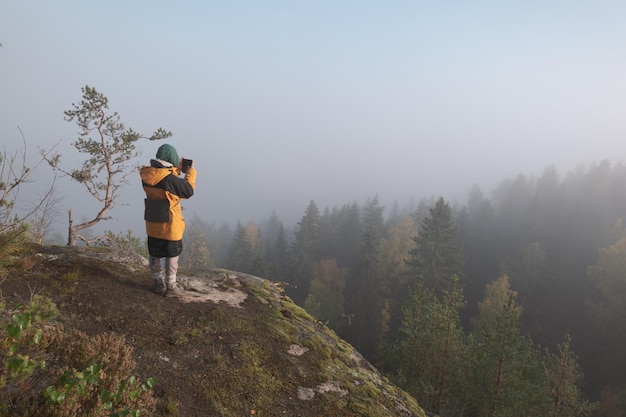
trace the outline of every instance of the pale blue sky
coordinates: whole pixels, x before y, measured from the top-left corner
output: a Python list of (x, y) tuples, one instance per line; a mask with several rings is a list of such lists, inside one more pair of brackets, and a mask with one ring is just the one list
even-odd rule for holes
[[(31, 145), (50, 146), (62, 138), (66, 162), (75, 157), (69, 145), (75, 138), (76, 126), (63, 121), (63, 112), (80, 99), (80, 88), (86, 84), (98, 88), (128, 125), (146, 134), (160, 126), (174, 132), (171, 142), (181, 154), (195, 159), (200, 173), (197, 195), (186, 205), (208, 221), (261, 219), (274, 211), (287, 222), (297, 221), (311, 198), (323, 208), (379, 196), (384, 205), (438, 195), (463, 203), (468, 190), (476, 183), (488, 194), (502, 179), (520, 174), (538, 175), (552, 163), (563, 176), (571, 169), (608, 159), (615, 163), (625, 162), (626, 142), (626, 2), (622, 1), (220, 1), (3, 1), (0, 10), (0, 132), (7, 145), (20, 140), (18, 124)], [(141, 222), (141, 202), (136, 193), (139, 181), (132, 183), (117, 214)], [(65, 192), (64, 205), (75, 205), (72, 188), (63, 178), (58, 184)], [(153, 155), (158, 144), (144, 143), (144, 160)]]

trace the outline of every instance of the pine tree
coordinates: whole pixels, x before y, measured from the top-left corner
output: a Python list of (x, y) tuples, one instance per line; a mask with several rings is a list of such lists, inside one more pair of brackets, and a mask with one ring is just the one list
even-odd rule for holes
[(588, 267), (588, 274), (590, 282), (595, 288), (588, 296), (585, 306), (594, 328), (595, 334), (595, 350), (594, 367), (596, 372), (600, 371), (605, 384), (617, 386), (624, 383), (624, 376), (626, 372), (626, 361), (623, 348), (626, 341), (626, 323), (624, 319), (626, 315), (626, 273), (626, 237), (613, 244), (613, 245), (599, 249), (596, 264)]
[(413, 246), (412, 238), (417, 232), (417, 225), (412, 216), (406, 215), (401, 219), (397, 219), (391, 223), (387, 222), (386, 237), (382, 239), (381, 246), (383, 274), (385, 278), (385, 286), (384, 291), (386, 298), (384, 302), (386, 306), (386, 313), (383, 324), (384, 335), (387, 342), (391, 342), (398, 337), (398, 332), (402, 318), (401, 308), (402, 302), (406, 297), (405, 291), (408, 287), (407, 278), (408, 274), (407, 255)]
[(245, 227), (238, 222), (235, 238), (229, 252), (228, 267), (233, 270), (263, 277), (266, 273), (265, 265), (261, 253), (261, 239), (259, 231), (254, 223), (250, 222)]
[(546, 417), (583, 417), (590, 416), (597, 407), (597, 403), (592, 403), (582, 398), (582, 394), (578, 385), (577, 385), (582, 377), (579, 367), (577, 357), (571, 349), (571, 337), (567, 335), (564, 341), (558, 347), (558, 354), (554, 354), (549, 352), (545, 353), (543, 364), (547, 384), (546, 388), (551, 400), (551, 406), (547, 409)]
[(366, 204), (363, 213), (363, 235), (361, 241), (361, 248), (359, 256), (359, 262), (349, 277), (347, 288), (346, 306), (346, 312), (353, 315), (352, 326), (347, 330), (346, 337), (368, 360), (374, 361), (377, 355), (382, 332), (382, 324), (381, 315), (383, 296), (382, 291), (384, 278), (383, 274), (380, 247), (384, 226), (382, 214), (385, 209), (377, 203), (379, 199), (375, 198)]
[(516, 303), (515, 294), (511, 293), (501, 310), (492, 321), (483, 322), (482, 333), (473, 346), (473, 370), (471, 378), (471, 388), (475, 392), (468, 397), (478, 417), (519, 417), (544, 415), (549, 404), (549, 397), (543, 388), (544, 382), (539, 353), (529, 338), (521, 335), (519, 329), (520, 306)]
[(451, 288), (447, 287), (452, 276), (462, 276), (463, 260), (463, 251), (457, 239), (457, 228), (452, 219), (450, 206), (445, 202), (443, 198), (439, 198), (434, 207), (430, 209), (430, 217), (426, 217), (422, 222), (419, 234), (413, 238), (416, 247), (411, 250), (409, 263), (413, 281), (422, 281), (429, 287), (438, 291)]
[(362, 235), (361, 212), (360, 207), (355, 203), (343, 205), (339, 210), (333, 210), (331, 217), (331, 225), (335, 232), (333, 236), (333, 240), (329, 246), (332, 250), (333, 257), (336, 258), (339, 265), (351, 269), (358, 263), (360, 248), (360, 240)]
[(72, 144), (77, 151), (87, 156), (81, 168), (68, 171), (61, 167), (59, 154), (50, 157), (44, 156), (53, 169), (63, 173), (83, 186), (88, 193), (101, 204), (101, 208), (91, 220), (86, 220), (78, 224), (73, 224), (72, 211), (69, 209), (69, 221), (68, 246), (74, 246), (78, 238), (88, 242), (83, 236), (77, 235), (79, 231), (92, 227), (101, 221), (110, 219), (107, 214), (115, 205), (119, 197), (120, 188), (127, 183), (128, 176), (136, 172), (127, 165), (141, 153), (136, 148), (136, 142), (141, 139), (158, 140), (170, 137), (172, 133), (159, 128), (149, 138), (125, 126), (117, 112), (110, 113), (107, 98), (92, 87), (86, 86), (82, 88), (83, 96), (79, 104), (72, 104), (73, 109), (64, 112), (66, 121), (76, 123), (80, 129), (79, 137)]
[(348, 272), (346, 268), (340, 268), (334, 259), (324, 259), (314, 264), (312, 274), (312, 279), (308, 295), (303, 307), (317, 319), (326, 323), (332, 328), (336, 328), (337, 324), (341, 322), (340, 319), (344, 314), (344, 292), (346, 283), (346, 279)]
[[(498, 315), (501, 314), (503, 308), (507, 303), (510, 296), (517, 297), (517, 292), (511, 290), (510, 281), (508, 275), (504, 274), (495, 281), (485, 287), (484, 292), (485, 294), (483, 300), (478, 303), (478, 317), (475, 317), (470, 320), (473, 331), (478, 335), (486, 325), (488, 326), (495, 321)], [(518, 318), (522, 311), (522, 307), (518, 305), (517, 308)]]
[(203, 228), (203, 222), (198, 220), (198, 222), (192, 221), (187, 228), (183, 238), (185, 250), (182, 253), (180, 259), (180, 265), (190, 270), (204, 270), (215, 267), (215, 265), (207, 245)]
[(314, 263), (320, 260), (320, 226), (321, 218), (319, 210), (315, 202), (311, 200), (301, 220), (295, 233), (295, 240), (291, 246), (292, 262), (291, 275), (288, 279), (290, 285), (287, 289), (288, 293), (297, 304), (302, 305), (304, 302), (308, 293), (312, 275), (312, 270)]
[(288, 268), (288, 246), (286, 233), (283, 224), (274, 212), (263, 230), (263, 248), (264, 259), (267, 266), (268, 278), (277, 281), (282, 281)]
[(467, 344), (460, 323), (459, 313), (465, 305), (457, 277), (452, 277), (451, 291), (443, 290), (441, 302), (433, 291), (419, 284), (411, 296), (411, 302), (403, 308), (404, 317), (402, 328), (403, 336), (395, 351), (396, 369), (400, 384), (411, 393), (426, 410), (438, 415), (459, 415), (463, 406), (464, 395), (462, 391), (465, 386), (461, 383), (467, 376), (464, 371), (468, 368)]
[(496, 245), (494, 232), (495, 212), (491, 202), (483, 194), (478, 186), (474, 186), (469, 192), (467, 204), (467, 221), (466, 228), (460, 235), (464, 250), (465, 269), (464, 282), (464, 293), (469, 307), (473, 310), (481, 298), (485, 287), (500, 271), (500, 259), (494, 256)]

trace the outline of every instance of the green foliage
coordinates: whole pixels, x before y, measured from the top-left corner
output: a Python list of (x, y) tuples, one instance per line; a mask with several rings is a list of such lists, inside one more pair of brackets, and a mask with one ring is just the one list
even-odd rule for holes
[(79, 136), (73, 143), (74, 148), (80, 153), (85, 155), (86, 159), (80, 168), (67, 171), (60, 166), (60, 154), (45, 158), (53, 168), (67, 175), (73, 180), (81, 184), (89, 194), (99, 202), (102, 206), (93, 219), (73, 225), (70, 217), (70, 234), (67, 245), (74, 246), (78, 231), (92, 226), (100, 221), (108, 219), (107, 214), (114, 206), (119, 196), (119, 190), (127, 181), (127, 177), (133, 173), (128, 164), (141, 153), (136, 147), (136, 142), (141, 139), (158, 140), (170, 137), (171, 133), (159, 128), (149, 137), (144, 136), (125, 126), (117, 112), (109, 113), (108, 99), (94, 88), (86, 85), (82, 90), (82, 100), (77, 104), (73, 104), (71, 109), (64, 112), (66, 122), (76, 122), (79, 128)]
[(168, 400), (164, 406), (165, 410), (168, 415), (176, 417), (179, 416), (179, 406), (178, 402), (170, 400)]
[(315, 264), (313, 268), (312, 280), (307, 298), (304, 305), (305, 308), (308, 312), (319, 320), (326, 322), (333, 321), (344, 314), (344, 292), (347, 273), (347, 269), (338, 267), (336, 261), (325, 259)]
[(28, 225), (25, 223), (21, 223), (16, 219), (9, 224), (0, 225), (0, 268), (7, 267), (13, 263), (13, 256), (21, 252), (24, 252), (28, 242)]
[(0, 355), (3, 359), (0, 370), (0, 411), (7, 413), (11, 405), (20, 404), (29, 402), (28, 382), (35, 377), (35, 373), (46, 368), (45, 351), (47, 344), (44, 325), (57, 316), (58, 312), (48, 299), (35, 295), (30, 305), (23, 305), (11, 310), (6, 310), (6, 305), (2, 303), (1, 321), (3, 326), (2, 343), (0, 347)]
[(382, 333), (383, 287), (384, 272), (382, 267), (381, 252), (380, 248), (383, 235), (383, 221), (382, 217), (383, 209), (379, 204), (378, 199), (374, 199), (368, 202), (363, 212), (361, 244), (357, 264), (348, 277), (346, 301), (346, 311), (354, 316), (352, 323), (344, 333), (346, 340), (353, 344), (355, 348), (371, 360), (376, 360)]
[(422, 280), (428, 286), (437, 290), (446, 289), (452, 276), (461, 276), (463, 271), (463, 250), (457, 239), (457, 227), (452, 219), (450, 206), (445, 202), (443, 198), (439, 198), (434, 207), (430, 209), (430, 216), (423, 219), (418, 235), (412, 239), (416, 246), (409, 253), (410, 257), (409, 264), (414, 283)]
[(546, 351), (543, 358), (543, 364), (546, 380), (548, 393), (550, 394), (551, 404), (546, 413), (546, 417), (578, 417), (591, 415), (598, 407), (598, 403), (593, 403), (584, 399), (578, 384), (582, 378), (582, 374), (579, 368), (578, 359), (571, 349), (571, 337), (567, 335), (564, 341), (558, 345), (558, 354)]
[(308, 293), (311, 280), (311, 274), (314, 263), (320, 260), (321, 240), (321, 220), (319, 210), (315, 202), (311, 200), (302, 219), (298, 222), (298, 227), (295, 233), (295, 239), (290, 248), (291, 256), (291, 270), (290, 285), (288, 292), (295, 302), (301, 305), (303, 304)]
[(443, 290), (441, 302), (433, 291), (420, 284), (412, 294), (409, 302), (403, 309), (404, 317), (401, 330), (403, 337), (391, 350), (392, 360), (395, 361), (396, 378), (401, 385), (411, 393), (424, 408), (436, 414), (455, 415), (464, 407), (464, 387), (462, 382), (467, 376), (468, 365), (470, 358), (468, 354), (468, 346), (461, 328), (459, 314), (464, 306), (464, 302), (457, 278), (453, 278), (450, 291)]
[[(624, 334), (617, 329), (622, 329), (623, 319), (626, 314), (626, 281), (624, 277), (626, 273), (626, 238), (622, 238), (613, 245), (598, 250), (598, 259), (596, 263), (588, 268), (588, 274), (596, 289), (596, 296), (588, 298), (587, 307), (596, 322), (609, 333)], [(623, 338), (620, 343), (626, 342)]]
[(82, 371), (68, 370), (60, 376), (59, 381), (60, 388), (56, 388), (52, 386), (46, 387), (43, 392), (44, 397), (50, 401), (59, 404), (65, 401), (69, 397), (75, 396), (82, 397), (86, 397), (89, 393), (90, 385), (97, 386), (100, 378), (100, 373), (102, 366), (97, 364), (93, 364)]
[(18, 158), (18, 153), (11, 155), (7, 153), (6, 148), (0, 155), (0, 266), (5, 266), (10, 263), (10, 256), (23, 249), (27, 240), (28, 225), (26, 221), (48, 198), (49, 194), (43, 197), (41, 201), (36, 204), (34, 209), (24, 214), (16, 214), (16, 204), (19, 198), (21, 187), (30, 181), (30, 178), (39, 164), (39, 162), (32, 168), (26, 165), (26, 144), (24, 140), (24, 149), (21, 153), (21, 162)]
[(170, 342), (175, 346), (183, 346), (189, 343), (189, 337), (183, 332), (174, 332), (169, 338)]
[(411, 297), (411, 302), (405, 306), (401, 340), (388, 349), (391, 360), (385, 364), (393, 370), (394, 379), (418, 400), (421, 406), (437, 415), (470, 415), (479, 417), (539, 415), (569, 417), (588, 417), (598, 405), (584, 400), (578, 385), (582, 376), (578, 369), (577, 359), (571, 350), (569, 337), (559, 348), (559, 353), (543, 352), (529, 338), (520, 334), (519, 323), (521, 310), (505, 276), (487, 288), (485, 299), (481, 304), (480, 334), (466, 337), (461, 329), (459, 313), (465, 305), (458, 279), (452, 279), (452, 291), (443, 291), (441, 301), (432, 289), (419, 285)]
[(47, 323), (55, 320), (59, 317), (60, 313), (55, 303), (48, 297), (37, 294), (35, 294), (31, 299), (27, 307), (28, 311), (32, 318), (33, 323), (39, 324), (40, 323)]
[[(381, 290), (384, 297), (382, 311), (390, 316), (389, 325), (396, 330), (402, 318), (395, 300), (408, 293), (408, 277), (402, 274), (410, 263), (413, 269), (411, 286), (421, 277), (427, 282), (431, 274), (417, 271), (416, 260), (439, 262), (447, 252), (440, 250), (421, 257), (416, 249), (411, 255), (409, 243), (435, 242), (437, 236), (428, 230), (459, 230), (455, 239), (439, 239), (458, 247), (462, 240), (465, 265), (460, 271), (469, 308), (461, 313), (463, 324), (474, 318), (475, 344), (481, 340), (482, 323), (493, 323), (507, 299), (509, 290), (519, 295), (517, 312), (523, 305), (524, 315), (519, 317), (518, 326), (529, 333), (522, 336), (554, 349), (562, 338), (563, 329), (569, 329), (581, 350), (581, 362), (585, 367), (589, 395), (596, 395), (605, 383), (617, 390), (624, 384), (623, 344), (624, 288), (623, 245), (620, 241), (626, 232), (622, 222), (626, 205), (626, 166), (612, 166), (605, 161), (569, 173), (561, 180), (552, 167), (538, 178), (520, 176), (502, 181), (495, 191), (484, 195), (477, 186), (473, 188), (466, 207), (448, 206), (441, 200), (425, 200), (400, 215), (394, 213), (394, 221), (387, 221), (381, 246)], [(322, 213), (311, 203), (297, 227), (291, 253), (295, 261), (285, 280), (292, 285), (288, 290), (294, 299), (314, 312), (321, 310), (320, 289), (314, 278), (315, 265), (322, 259), (336, 259), (338, 268), (348, 268), (350, 277), (365, 278), (358, 261), (363, 237), (362, 206), (353, 203), (340, 207), (325, 209)], [(504, 272), (510, 277), (506, 286), (499, 288), (502, 298), (481, 300), (485, 286)], [(206, 228), (207, 242), (231, 242), (232, 233)], [(343, 305), (327, 307), (346, 313), (346, 322), (355, 318), (345, 296)], [(214, 243), (210, 246), (218, 261), (224, 263), (224, 249)], [(336, 328), (344, 338), (352, 328)], [(386, 335), (398, 336), (397, 332), (381, 333), (374, 345)], [(263, 250), (264, 262), (269, 265), (270, 253)], [(443, 271), (456, 262), (442, 261)], [(264, 244), (269, 236), (262, 227)], [(438, 219), (450, 221), (435, 222), (435, 211)], [(419, 235), (415, 229), (421, 220)], [(345, 295), (354, 295), (351, 288)], [(438, 289), (437, 283), (427, 283)], [(414, 212), (413, 218), (405, 216)], [(398, 222), (408, 218), (412, 221)]]
[(262, 230), (263, 244), (263, 252), (264, 262), (267, 268), (267, 277), (271, 277), (274, 280), (279, 281), (283, 280), (288, 269), (288, 245), (286, 233), (284, 226), (275, 213), (273, 213)]
[[(495, 321), (495, 320), (509, 300), (510, 296), (517, 297), (517, 292), (511, 290), (509, 277), (505, 274), (485, 287), (485, 296), (483, 300), (478, 303), (478, 316), (473, 318), (471, 322), (474, 332), (479, 335), (485, 326)], [(516, 311), (519, 317), (521, 315), (522, 309), (518, 304)]]
[(180, 257), (179, 266), (190, 271), (197, 270), (205, 270), (216, 267), (207, 244), (203, 228), (204, 224), (200, 221), (196, 221), (195, 220), (187, 224), (186, 231), (183, 239), (183, 243), (185, 248)]
[[(11, 322), (6, 327), (6, 336), (2, 346), (5, 351), (5, 357), (3, 365), (3, 377), (0, 382), (3, 387), (7, 381), (16, 379), (31, 374), (37, 366), (44, 366), (45, 362), (36, 360), (30, 359), (28, 354), (23, 354), (21, 351), (22, 344), (33, 344), (37, 345), (41, 340), (41, 334), (38, 330), (34, 333), (26, 331), (32, 327), (31, 316), (29, 312), (14, 313), (11, 318)], [(5, 381), (5, 376), (9, 376)]]
[[(150, 378), (142, 383), (134, 376), (128, 374), (134, 365), (130, 357), (131, 350), (121, 338), (109, 335), (90, 337), (78, 332), (67, 334), (60, 328), (51, 325), (59, 314), (57, 307), (46, 297), (35, 295), (29, 304), (17, 307), (14, 311), (3, 310), (2, 319), (5, 324), (0, 354), (3, 359), (0, 372), (0, 410), (11, 415), (33, 415), (54, 417), (82, 415), (117, 417), (125, 416), (138, 417), (141, 411), (154, 411), (154, 401), (150, 392), (157, 380)], [(76, 367), (87, 361), (91, 362), (82, 368)], [(43, 385), (43, 390), (36, 389)]]
[(529, 338), (521, 335), (519, 329), (519, 307), (514, 296), (511, 292), (509, 297), (492, 322), (483, 322), (481, 338), (475, 339), (472, 347), (474, 360), (472, 367), (470, 392), (472, 392), (470, 403), (479, 417), (502, 416), (519, 416), (522, 409), (528, 415), (544, 415), (549, 403), (549, 396), (544, 384), (539, 351)]
[(68, 284), (73, 284), (77, 283), (79, 276), (79, 271), (74, 271), (68, 272), (64, 274), (60, 277), (60, 281), (61, 281), (63, 285)]
[(228, 268), (258, 276), (265, 276), (265, 266), (262, 257), (262, 249), (260, 233), (254, 222), (250, 222), (245, 226), (238, 224), (235, 238), (229, 252), (228, 263)]
[[(74, 398), (84, 398), (90, 396), (92, 391), (96, 390), (101, 380), (102, 364), (92, 364), (82, 371), (68, 370), (59, 378), (59, 387), (49, 386), (44, 389), (43, 396), (53, 404), (60, 404), (77, 401)], [(140, 417), (140, 410), (130, 408), (127, 404), (127, 400), (136, 401), (142, 394), (151, 390), (156, 384), (156, 378), (150, 378), (144, 383), (140, 383), (135, 376), (129, 376), (119, 382), (117, 390), (113, 391), (103, 390), (99, 392), (101, 403), (98, 408), (107, 412), (109, 417), (121, 417), (125, 416)]]
[(101, 241), (102, 245), (107, 245), (123, 252), (128, 252), (138, 254), (145, 257), (148, 257), (147, 245), (144, 238), (133, 235), (132, 230), (128, 229), (125, 234), (121, 232), (116, 234), (109, 230), (105, 232), (106, 239)]

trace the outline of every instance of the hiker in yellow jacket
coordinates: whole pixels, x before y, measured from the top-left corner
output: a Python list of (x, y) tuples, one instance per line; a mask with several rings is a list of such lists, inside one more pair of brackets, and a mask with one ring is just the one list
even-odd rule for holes
[[(181, 199), (189, 199), (194, 193), (197, 172), (190, 162), (179, 157), (175, 148), (168, 144), (163, 144), (157, 151), (156, 158), (150, 160), (150, 165), (141, 168), (140, 172), (143, 188), (146, 194), (144, 217), (148, 238), (149, 263), (154, 283), (154, 291), (163, 295), (176, 297), (183, 294), (177, 285), (176, 278), (179, 256), (183, 248), (182, 240), (185, 228), (185, 224), (181, 208)], [(163, 259), (165, 259), (165, 283), (163, 279)], [(185, 173), (184, 177), (180, 178), (181, 171)]]

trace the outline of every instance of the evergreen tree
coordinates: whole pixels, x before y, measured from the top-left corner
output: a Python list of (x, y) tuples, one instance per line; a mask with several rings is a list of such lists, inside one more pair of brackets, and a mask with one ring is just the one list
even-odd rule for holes
[(355, 203), (344, 205), (332, 215), (332, 225), (335, 231), (333, 242), (329, 246), (332, 250), (332, 257), (336, 258), (339, 265), (352, 269), (358, 263), (362, 233), (361, 212), (359, 206)]
[(228, 259), (235, 237), (237, 230), (233, 230), (228, 223), (224, 222), (217, 229), (212, 225), (211, 232), (207, 237), (208, 246), (215, 259), (216, 265), (221, 266), (227, 266), (229, 261)]
[(410, 251), (409, 265), (413, 281), (422, 281), (429, 287), (439, 291), (443, 289), (451, 289), (446, 287), (453, 276), (461, 276), (463, 265), (463, 251), (457, 239), (457, 228), (452, 219), (450, 206), (445, 202), (443, 198), (439, 198), (434, 207), (430, 209), (430, 217), (426, 217), (422, 222), (419, 233), (413, 240), (416, 247)]
[(333, 208), (333, 212), (327, 206), (320, 216), (318, 231), (319, 235), (319, 241), (318, 245), (319, 249), (318, 256), (319, 259), (336, 259), (338, 250), (335, 244), (337, 229), (336, 220), (334, 215), (337, 210)]
[(197, 222), (193, 221), (187, 227), (183, 238), (185, 250), (181, 253), (180, 260), (180, 265), (190, 270), (204, 270), (215, 267), (215, 265), (210, 252), (206, 244), (205, 233), (203, 229), (203, 223), (200, 221)]
[(547, 383), (546, 390), (551, 399), (551, 404), (546, 413), (546, 417), (581, 417), (590, 416), (597, 407), (597, 403), (592, 403), (582, 398), (582, 394), (578, 385), (577, 385), (582, 378), (582, 374), (579, 368), (577, 357), (571, 349), (571, 337), (567, 335), (564, 341), (558, 347), (558, 355), (547, 351), (544, 356), (543, 365)]
[(388, 229), (397, 225), (404, 220), (405, 216), (401, 212), (397, 199), (393, 204), (390, 211), (388, 216), (385, 222), (385, 227)]
[(528, 180), (525, 176), (520, 174), (513, 180), (509, 179), (502, 181), (500, 185), (493, 193), (494, 197), (492, 203), (495, 209), (495, 228), (491, 231), (495, 236), (496, 247), (494, 246), (496, 259), (500, 259), (508, 255), (514, 254), (519, 248), (533, 240), (532, 235), (532, 222), (531, 217), (534, 193), (534, 182)]
[[(472, 318), (471, 323), (475, 334), (479, 335), (483, 328), (496, 320), (497, 316), (502, 312), (503, 306), (507, 304), (510, 296), (517, 297), (517, 292), (511, 290), (510, 281), (508, 275), (504, 274), (495, 281), (485, 287), (483, 300), (478, 303), (478, 316)], [(516, 311), (521, 316), (522, 307), (517, 304)]]
[(401, 309), (402, 302), (406, 297), (405, 291), (408, 287), (407, 278), (408, 272), (407, 255), (413, 246), (412, 238), (417, 232), (417, 225), (412, 216), (407, 215), (393, 223), (387, 223), (386, 237), (382, 239), (381, 246), (383, 275), (385, 279), (385, 286), (383, 290), (386, 297), (384, 301), (385, 307), (385, 314), (383, 318), (383, 329), (387, 342), (391, 342), (398, 336), (398, 332), (402, 318)]
[(288, 249), (287, 236), (283, 224), (275, 213), (273, 213), (266, 225), (263, 231), (263, 248), (264, 259), (267, 266), (267, 270), (269, 277), (276, 281), (282, 281), (288, 267)]
[(308, 295), (303, 307), (317, 319), (326, 323), (332, 328), (336, 329), (340, 318), (344, 316), (344, 291), (348, 272), (347, 269), (339, 267), (334, 259), (324, 259), (314, 264), (312, 274), (312, 279)]
[(467, 222), (464, 230), (460, 230), (459, 234), (460, 240), (463, 246), (465, 270), (464, 281), (464, 294), (468, 304), (467, 314), (471, 316), (475, 315), (477, 303), (481, 300), (485, 286), (494, 278), (498, 276), (500, 259), (493, 255), (496, 253), (495, 218), (494, 208), (490, 200), (484, 196), (479, 187), (475, 185), (468, 194), (467, 207)]
[(228, 268), (238, 271), (262, 277), (266, 274), (265, 266), (261, 254), (261, 239), (259, 231), (254, 223), (250, 222), (245, 227), (238, 222), (235, 238), (229, 253), (228, 264)]
[(626, 360), (623, 347), (626, 342), (626, 292), (626, 237), (613, 244), (599, 250), (596, 264), (589, 267), (588, 272), (590, 281), (595, 287), (593, 292), (588, 296), (585, 306), (591, 320), (595, 332), (594, 345), (595, 356), (592, 364), (601, 374), (605, 384), (617, 386), (624, 383), (624, 376), (626, 372)]
[(531, 205), (532, 215), (531, 219), (532, 223), (531, 235), (533, 240), (538, 242), (549, 251), (559, 250), (562, 246), (562, 237), (560, 233), (564, 221), (562, 204), (563, 198), (563, 189), (555, 166), (546, 167), (541, 177), (537, 180), (535, 195)]
[(286, 289), (288, 293), (297, 304), (302, 305), (307, 296), (312, 276), (312, 270), (314, 263), (320, 260), (320, 226), (321, 218), (319, 210), (315, 202), (311, 200), (306, 210), (304, 215), (298, 224), (295, 234), (295, 239), (291, 247), (292, 266), (289, 279), (290, 286)]
[(117, 112), (109, 113), (108, 98), (92, 87), (86, 86), (81, 89), (83, 94), (79, 104), (72, 104), (72, 109), (64, 112), (66, 121), (75, 122), (80, 129), (79, 137), (72, 144), (75, 149), (86, 156), (81, 168), (68, 171), (61, 167), (60, 162), (61, 155), (44, 156), (52, 168), (63, 173), (83, 186), (89, 195), (98, 201), (101, 207), (93, 218), (73, 225), (72, 211), (69, 209), (69, 221), (68, 246), (74, 246), (79, 238), (88, 242), (83, 236), (78, 235), (79, 231), (92, 227), (101, 221), (110, 219), (108, 213), (118, 201), (120, 189), (127, 181), (128, 176), (136, 172), (127, 165), (141, 153), (136, 148), (136, 142), (141, 139), (158, 140), (170, 137), (172, 133), (159, 128), (149, 138), (125, 126)]
[(477, 417), (509, 417), (544, 416), (549, 405), (549, 397), (544, 389), (544, 381), (539, 353), (529, 338), (521, 335), (519, 329), (520, 308), (513, 293), (509, 293), (507, 301), (492, 321), (483, 323), (482, 334), (473, 344), (473, 367), (470, 391), (474, 389), (468, 399)]
[(246, 237), (246, 233), (245, 229), (241, 223), (238, 223), (236, 229), (235, 236), (232, 244), (230, 248), (227, 263), (227, 267), (230, 269), (242, 272), (246, 272), (252, 269), (252, 265), (251, 261), (252, 255), (252, 248)]
[(441, 302), (433, 291), (419, 284), (411, 296), (411, 301), (403, 309), (402, 337), (393, 351), (395, 373), (401, 386), (414, 396), (423, 408), (437, 415), (462, 415), (465, 398), (463, 381), (467, 378), (466, 372), (469, 359), (465, 337), (461, 328), (459, 314), (464, 306), (463, 296), (458, 284), (458, 278), (452, 277), (450, 286), (452, 291), (443, 290)]
[(347, 288), (348, 292), (346, 299), (347, 306), (346, 311), (354, 317), (351, 327), (347, 330), (346, 339), (354, 345), (356, 349), (372, 362), (376, 358), (381, 340), (382, 328), (381, 311), (383, 307), (382, 301), (383, 275), (380, 247), (384, 224), (382, 215), (384, 208), (379, 205), (378, 198), (369, 201), (364, 209), (363, 222), (364, 233), (361, 242), (360, 261), (349, 277)]
[(545, 284), (549, 283), (548, 274), (546, 270), (547, 266), (547, 255), (540, 242), (531, 242), (521, 248), (517, 257), (513, 258), (508, 258), (503, 261), (503, 268), (511, 278), (511, 282), (519, 292), (519, 297), (526, 307), (532, 302), (537, 300), (538, 291), (545, 291)]

